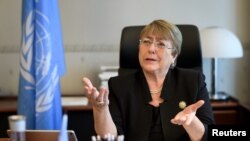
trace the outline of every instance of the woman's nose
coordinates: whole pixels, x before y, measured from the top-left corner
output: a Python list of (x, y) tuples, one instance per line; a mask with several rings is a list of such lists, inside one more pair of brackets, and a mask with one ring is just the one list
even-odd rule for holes
[(153, 43), (149, 45), (149, 51), (155, 53), (157, 49), (157, 47), (154, 41)]

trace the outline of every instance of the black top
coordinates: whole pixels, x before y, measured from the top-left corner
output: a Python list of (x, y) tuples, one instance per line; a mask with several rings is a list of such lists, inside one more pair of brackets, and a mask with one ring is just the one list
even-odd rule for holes
[[(148, 103), (152, 100), (147, 82), (143, 72), (140, 70), (130, 74), (114, 77), (109, 80), (109, 97), (110, 103), (109, 107), (112, 118), (117, 128), (118, 134), (125, 134), (125, 141), (149, 141), (149, 136), (153, 136), (153, 132), (154, 130), (151, 125), (153, 117), (152, 118), (153, 113), (152, 106)], [(209, 97), (208, 92), (206, 87), (205, 78), (203, 74), (199, 72), (191, 70), (185, 69), (176, 68), (169, 70), (163, 84), (162, 92), (161, 93), (161, 97), (164, 101), (164, 103), (161, 103), (159, 107), (160, 111), (158, 116), (161, 120), (162, 132), (165, 140), (172, 141), (176, 141), (180, 140), (182, 141), (189, 140), (188, 135), (182, 126), (176, 125), (171, 123), (170, 121), (176, 114), (182, 110), (179, 108), (179, 104), (181, 101), (185, 101), (187, 105), (193, 104), (194, 103), (201, 99), (205, 101), (205, 104), (197, 110), (196, 115), (201, 121), (205, 127), (204, 141), (206, 139), (207, 133), (207, 125), (214, 123), (213, 115)]]
[(154, 108), (152, 108), (153, 112), (151, 126), (149, 136), (149, 141), (164, 141), (164, 138), (162, 130), (160, 112), (160, 108), (158, 107), (151, 106)]

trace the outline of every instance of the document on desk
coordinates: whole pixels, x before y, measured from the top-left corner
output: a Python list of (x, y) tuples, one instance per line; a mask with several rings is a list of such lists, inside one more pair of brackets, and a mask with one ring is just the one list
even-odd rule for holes
[(73, 96), (71, 97), (62, 97), (62, 105), (65, 106), (84, 106), (88, 105), (88, 101), (87, 97), (81, 96)]

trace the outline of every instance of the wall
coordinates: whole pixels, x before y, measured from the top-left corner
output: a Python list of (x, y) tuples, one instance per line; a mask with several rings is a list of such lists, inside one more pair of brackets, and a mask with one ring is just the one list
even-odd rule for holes
[[(137, 25), (146, 24), (155, 19), (166, 19), (177, 24), (196, 24), (200, 30), (208, 26), (219, 26), (227, 28), (235, 33), (241, 40), (244, 50), (244, 57), (239, 59), (223, 59), (219, 60), (219, 90), (227, 92), (232, 95), (238, 97), (241, 101), (250, 103), (250, 88), (248, 82), (250, 78), (249, 71), (250, 67), (249, 63), (250, 55), (249, 51), (250, 47), (250, 32), (248, 24), (250, 23), (250, 17), (248, 16), (250, 3), (248, 0), (191, 0), (187, 1), (179, 0), (159, 0), (155, 1), (149, 0), (124, 0), (120, 1), (114, 0), (59, 0), (65, 48), (65, 53), (67, 69), (67, 73), (62, 79), (62, 92), (65, 94), (83, 94), (81, 79), (82, 76), (87, 76), (91, 78), (95, 85), (99, 85), (98, 72), (101, 65), (118, 65), (120, 35), (123, 27), (129, 25)], [(18, 66), (19, 60), (18, 53), (20, 44), (21, 26), (21, 0), (0, 0), (0, 44), (0, 95), (8, 94), (12, 95), (16, 95), (18, 90)], [(208, 89), (210, 89), (210, 59), (204, 58), (204, 72), (207, 78)]]

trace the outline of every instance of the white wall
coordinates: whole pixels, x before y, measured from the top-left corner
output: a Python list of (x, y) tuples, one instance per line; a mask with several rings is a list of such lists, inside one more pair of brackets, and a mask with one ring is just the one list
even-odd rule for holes
[[(129, 25), (137, 25), (146, 24), (155, 19), (165, 19), (177, 24), (196, 24), (200, 30), (208, 26), (219, 26), (227, 28), (235, 33), (240, 39), (244, 47), (244, 57), (239, 59), (224, 60), (220, 60), (219, 65), (219, 90), (227, 92), (237, 97), (242, 101), (246, 102), (250, 102), (250, 88), (248, 82), (250, 78), (249, 72), (250, 68), (249, 60), (250, 56), (249, 50), (250, 48), (250, 30), (249, 28), (250, 18), (247, 14), (250, 8), (250, 2), (246, 0), (190, 0), (186, 1), (180, 0), (119, 0), (59, 0), (60, 6), (65, 48), (65, 53), (67, 69), (67, 74), (62, 79), (62, 90), (64, 94), (79, 94), (83, 93), (81, 81), (81, 76), (89, 76), (97, 86), (99, 84), (98, 75), (100, 65), (118, 65), (120, 35), (123, 27)], [(19, 60), (18, 53), (20, 44), (21, 26), (21, 0), (1, 0), (0, 3), (0, 86), (0, 95), (7, 94), (17, 94), (18, 88), (18, 64)], [(210, 89), (210, 59), (204, 59), (204, 72), (207, 77), (208, 88)]]

